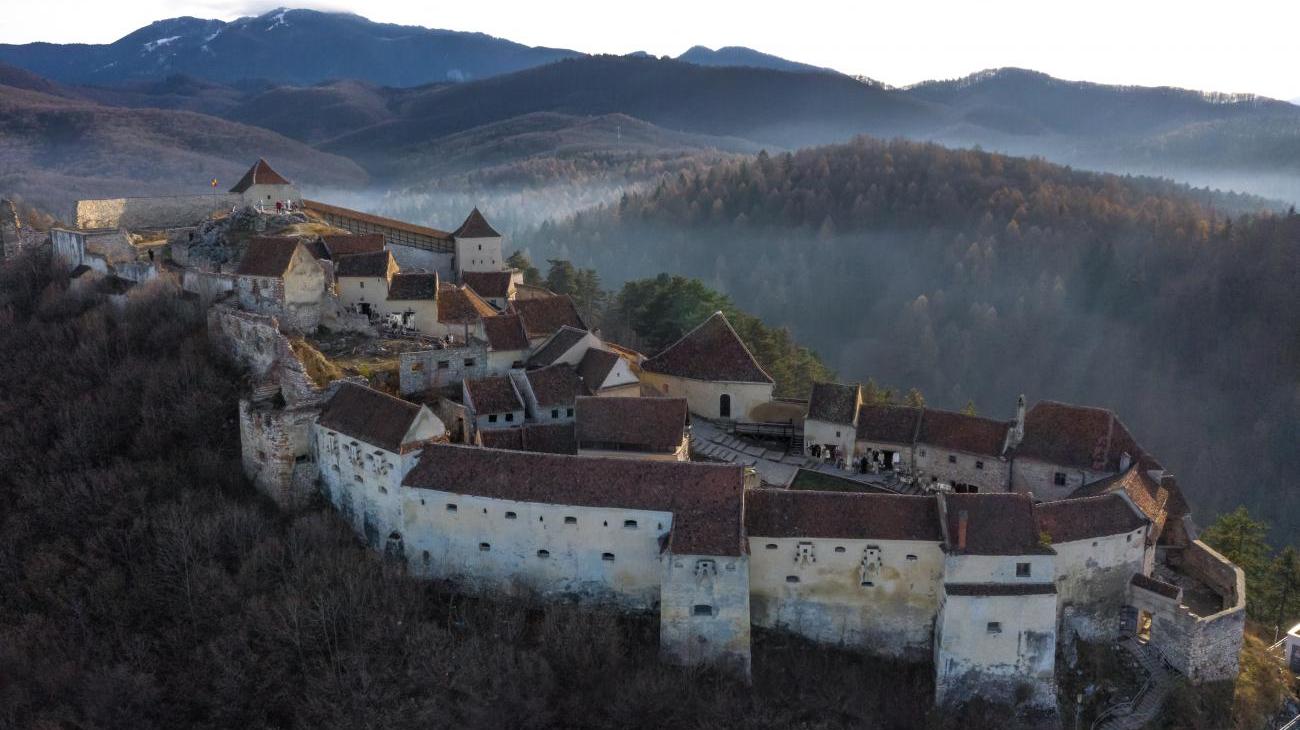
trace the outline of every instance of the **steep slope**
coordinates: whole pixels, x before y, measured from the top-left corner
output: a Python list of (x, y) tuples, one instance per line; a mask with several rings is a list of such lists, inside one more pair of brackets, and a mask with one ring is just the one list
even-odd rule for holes
[(478, 33), (468, 33), (371, 22), (357, 15), (280, 8), (256, 17), (245, 17), (229, 23), (186, 17), (159, 21), (106, 45), (32, 43), (24, 45), (0, 45), (0, 60), (66, 83), (109, 84), (145, 79), (155, 79), (178, 73), (223, 82), (262, 78), (281, 83), (312, 84), (331, 79), (349, 78), (390, 86), (409, 86), (436, 81), (474, 79), (517, 70), (577, 55), (573, 51), (530, 47)]
[(837, 73), (833, 70), (793, 61), (745, 47), (733, 46), (723, 47), (716, 50), (697, 45), (677, 56), (677, 60), (703, 66), (727, 66), (765, 68), (775, 70), (799, 72), (814, 72)]
[(65, 98), (28, 90), (0, 86), (0, 192), (15, 194), (36, 205), (61, 213), (71, 200), (79, 197), (206, 192), (213, 177), (229, 186), (258, 156), (274, 160), (278, 170), (302, 185), (361, 185), (368, 177), (354, 162), (321, 152), (270, 131), (189, 112), (109, 107), (86, 100)]

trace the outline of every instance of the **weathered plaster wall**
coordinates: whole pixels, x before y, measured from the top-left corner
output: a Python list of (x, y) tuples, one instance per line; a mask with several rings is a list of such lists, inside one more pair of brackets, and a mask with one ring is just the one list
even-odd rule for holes
[[(1030, 584), (1052, 583), (1054, 579), (1054, 555), (977, 555), (953, 554), (947, 556), (944, 573), (944, 581), (948, 583), (985, 583)], [(1016, 566), (1023, 563), (1029, 564), (1029, 575), (1019, 577)]]
[[(1043, 501), (1053, 501), (1068, 498), (1071, 493), (1085, 484), (1110, 476), (1110, 472), (1084, 470), (1051, 464), (1037, 459), (1017, 456), (1014, 460), (1011, 472), (1011, 490), (1020, 493), (1032, 493), (1036, 499)], [(1058, 472), (1065, 475), (1065, 485), (1055, 485), (1055, 476)]]
[(920, 659), (930, 655), (945, 558), (938, 543), (913, 541), (770, 538), (752, 534), (749, 539), (752, 622), (761, 627), (784, 629), (819, 642), (849, 646), (884, 655)]
[(396, 532), (401, 539), (401, 515), (400, 484), (403, 477), (415, 463), (418, 451), (400, 455), (382, 449), (316, 424), (312, 429), (315, 454), (319, 469), (322, 492), (370, 547), (381, 549), (386, 546), (389, 536)]
[(856, 431), (853, 424), (840, 424), (809, 418), (804, 421), (804, 442), (806, 452), (815, 444), (824, 446), (833, 445), (837, 447), (836, 456), (837, 460), (853, 461), (855, 452)]
[(941, 603), (936, 634), (935, 656), (937, 704), (959, 703), (976, 696), (992, 700), (1047, 709), (1055, 707), (1055, 687), (1056, 603), (1054, 595), (1003, 596), (954, 596), (945, 594)]
[(238, 194), (223, 193), (202, 195), (80, 200), (75, 202), (72, 218), (77, 228), (87, 229), (124, 227), (130, 229), (170, 228), (191, 225), (217, 212), (244, 204), (244, 198)]
[(239, 404), (242, 464), (246, 475), (264, 493), (271, 497), (282, 509), (293, 510), (305, 506), (315, 491), (315, 484), (318, 473), (310, 445), (311, 427), (320, 412), (316, 407), (277, 408), (267, 402), (254, 402), (244, 397)]
[(1122, 609), (1126, 602), (1128, 584), (1134, 574), (1143, 573), (1146, 527), (1128, 533), (1053, 544), (1057, 554), (1054, 560), (1058, 598), (1058, 613), (1063, 620), (1061, 632), (1072, 631), (1085, 641), (1096, 642), (1113, 640), (1118, 636)]
[(668, 397), (686, 397), (690, 413), (709, 419), (717, 419), (722, 417), (719, 412), (721, 395), (726, 394), (730, 396), (730, 420), (750, 420), (749, 415), (754, 408), (771, 401), (773, 388), (772, 384), (712, 382), (682, 378), (644, 371), (641, 380)]
[(746, 556), (715, 556), (666, 553), (663, 565), (660, 612), (660, 655), (666, 662), (685, 665), (711, 663), (734, 669), (749, 677), (751, 665), (751, 622), (748, 560)]
[(467, 378), (482, 377), (488, 373), (486, 344), (480, 341), (473, 341), (461, 347), (399, 353), (399, 374), (400, 390), (402, 394), (409, 394), (463, 382)]
[(502, 253), (502, 237), (489, 237), (487, 238), (455, 239), (455, 261), (458, 272), (486, 272), (501, 271), (505, 269)]

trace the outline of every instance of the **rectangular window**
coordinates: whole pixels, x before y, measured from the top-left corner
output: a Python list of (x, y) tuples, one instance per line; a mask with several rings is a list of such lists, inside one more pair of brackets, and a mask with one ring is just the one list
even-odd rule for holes
[(1016, 565), (1016, 573), (1017, 577), (1031, 577), (1031, 564), (1027, 562), (1018, 562)]
[(800, 577), (796, 575), (788, 575), (785, 579), (787, 583), (795, 584), (800, 582)]
[(711, 605), (703, 604), (696, 604), (693, 608), (693, 616), (701, 616), (705, 617), (713, 615), (713, 608)]
[(496, 423), (498, 419), (498, 418), (497, 414), (489, 414), (488, 419), (489, 423)]
[(508, 422), (512, 422), (514, 419), (514, 414), (512, 413), (509, 413), (505, 414), (505, 421)]
[(517, 519), (517, 514), (512, 511), (507, 511), (505, 514), (505, 518), (510, 520)]
[(1000, 634), (1002, 631), (1001, 622), (987, 622), (987, 634)]
[(577, 524), (577, 518), (573, 516), (566, 516), (564, 519), (564, 524)]
[(360, 281), (362, 282), (359, 282), (359, 288), (364, 288), (364, 281)]
[(464, 367), (474, 367), (476, 362), (474, 358), (464, 358)]
[(551, 416), (554, 420), (555, 419), (559, 417), (559, 409), (552, 409), (551, 412)]
[(979, 470), (985, 469), (984, 468), (984, 462), (978, 459), (975, 463), (975, 468)]
[(446, 512), (456, 512), (458, 508), (456, 504), (452, 503), (448, 503), (446, 506)]
[(490, 550), (490, 544), (485, 542), (479, 543), (479, 550), (485, 552)]
[(449, 369), (449, 360), (440, 360), (437, 364), (437, 369)]
[(615, 560), (615, 554), (608, 552), (604, 552), (601, 557), (603, 561), (612, 562)]
[(1056, 472), (1054, 475), (1054, 484), (1058, 486), (1062, 486), (1066, 485), (1066, 474), (1062, 472)]
[(919, 450), (919, 455), (923, 457), (926, 456), (926, 449), (923, 448)]
[(765, 548), (769, 550), (774, 550), (778, 549), (778, 545), (773, 543), (770, 543), (766, 544)]
[(623, 524), (624, 527), (630, 529), (636, 529), (638, 525), (637, 520), (625, 520)]
[(948, 463), (953, 464), (955, 464), (957, 460), (955, 455), (949, 455), (947, 458)]
[(543, 549), (537, 551), (537, 557), (540, 558), (545, 559), (550, 557), (550, 554), (548, 550)]
[(566, 414), (568, 417), (572, 417), (574, 414), (574, 409), (572, 408), (568, 408)]

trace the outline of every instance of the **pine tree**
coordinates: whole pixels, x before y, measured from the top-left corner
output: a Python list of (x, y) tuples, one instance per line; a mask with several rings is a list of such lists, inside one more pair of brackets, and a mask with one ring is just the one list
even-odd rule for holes
[(905, 405), (921, 408), (925, 407), (926, 403), (924, 396), (917, 388), (911, 388), (906, 395), (904, 401)]
[(544, 284), (539, 270), (533, 265), (528, 257), (521, 251), (515, 251), (506, 260), (507, 265), (522, 272), (523, 278), (523, 283), (532, 286), (540, 286)]
[(1293, 547), (1288, 545), (1279, 552), (1270, 565), (1270, 583), (1274, 593), (1275, 613), (1275, 637), (1282, 633), (1285, 619), (1300, 615), (1292, 605), (1300, 596), (1300, 554)]
[(961, 413), (970, 416), (978, 416), (977, 411), (973, 402), (973, 400), (968, 400), (964, 407), (961, 409)]
[(569, 260), (552, 259), (547, 261), (550, 266), (546, 279), (546, 287), (558, 294), (572, 294), (576, 291), (578, 272)]

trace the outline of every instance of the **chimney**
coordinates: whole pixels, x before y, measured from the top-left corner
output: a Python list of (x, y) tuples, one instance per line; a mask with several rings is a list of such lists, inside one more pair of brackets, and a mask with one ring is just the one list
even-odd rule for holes
[(1009, 447), (1014, 449), (1023, 441), (1025, 433), (1025, 428), (1026, 406), (1025, 397), (1022, 393), (1017, 399), (1016, 417), (1011, 431)]
[(968, 513), (966, 510), (960, 510), (958, 516), (957, 545), (958, 550), (965, 551), (967, 543)]

